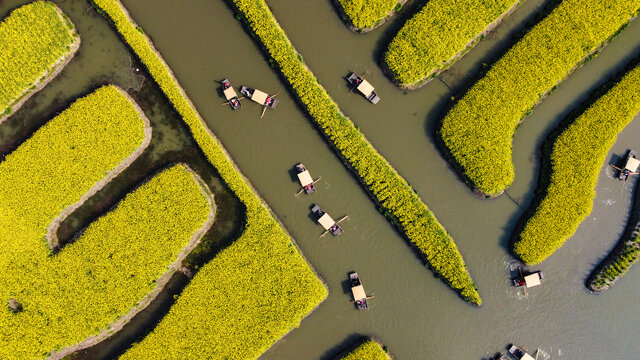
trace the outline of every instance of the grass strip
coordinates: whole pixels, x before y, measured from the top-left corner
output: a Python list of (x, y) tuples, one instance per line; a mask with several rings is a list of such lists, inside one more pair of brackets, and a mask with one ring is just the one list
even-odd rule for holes
[[(83, 200), (84, 194), (94, 191), (121, 170), (120, 164), (133, 161), (149, 142), (148, 124), (125, 93), (112, 86), (106, 86), (74, 102), (71, 106), (39, 129), (0, 164), (0, 247), (4, 249), (0, 257), (0, 299), (4, 302), (15, 298), (24, 310), (14, 315), (7, 306), (0, 310), (0, 359), (43, 358), (49, 354), (95, 335), (132, 309), (141, 299), (155, 287), (155, 281), (162, 275), (195, 230), (207, 217), (207, 204), (198, 186), (176, 181), (175, 176), (160, 184), (143, 186), (144, 191), (128, 197), (115, 210), (88, 227), (81, 237), (58, 252), (52, 253), (46, 241), (47, 227), (63, 210)], [(150, 200), (141, 203), (140, 196), (153, 196)], [(197, 188), (197, 194), (188, 191)]]
[(392, 359), (385, 347), (376, 341), (368, 339), (361, 344), (356, 348), (344, 356), (341, 357), (340, 360), (388, 360)]
[(595, 0), (563, 0), (552, 12), (533, 28), (500, 59), (490, 69), (453, 107), (444, 117), (439, 134), (443, 141), (443, 150), (449, 154), (465, 179), (479, 192), (488, 197), (500, 195), (514, 180), (514, 170), (512, 159), (512, 139), (519, 124), (545, 96), (619, 32), (637, 14), (640, 7), (640, 0), (617, 1)]
[(344, 116), (337, 105), (306, 66), (269, 9), (264, 0), (233, 0), (232, 2), (270, 55), (278, 65), (283, 75), (311, 117), (347, 164), (361, 181), (385, 214), (405, 235), (419, 251), (430, 267), (466, 300), (475, 304), (481, 304), (481, 299), (469, 274), (463, 259), (454, 241), (413, 189), (381, 155), (348, 118)]
[(348, 25), (354, 30), (362, 33), (370, 31), (383, 24), (388, 18), (392, 16), (401, 9), (406, 0), (334, 0)]
[(0, 122), (17, 109), (35, 90), (42, 87), (58, 73), (56, 69), (65, 65), (67, 60), (73, 56), (78, 47), (80, 39), (75, 31), (75, 27), (55, 4), (43, 1), (37, 1), (20, 7), (12, 12), (0, 24), (0, 43), (2, 47), (0, 54)]
[(93, 0), (94, 5), (110, 19), (126, 42), (139, 57), (190, 129), (192, 134), (207, 158), (246, 207), (246, 222), (243, 233), (236, 241), (216, 255), (214, 259), (201, 268), (183, 291), (169, 312), (152, 332), (124, 355), (123, 359), (210, 358), (234, 358), (255, 359), (285, 334), (299, 325), (302, 319), (323, 301), (328, 295), (327, 289), (306, 261), (284, 228), (277, 220), (233, 162), (220, 143), (208, 128), (149, 39), (137, 27), (122, 4), (116, 0)]
[(522, 0), (497, 0), (493, 1), (479, 0), (431, 0), (401, 28), (390, 44), (384, 56), (384, 67), (394, 82), (403, 88), (410, 89), (415, 89), (425, 84), (451, 65), (475, 45), (483, 36), (494, 28), (520, 4)]
[[(630, 123), (640, 110), (640, 67), (636, 67), (627, 74), (605, 94), (598, 99), (570, 124), (556, 139), (549, 159), (550, 167), (549, 183), (544, 192), (544, 196), (537, 206), (533, 215), (527, 221), (514, 246), (514, 251), (526, 264), (534, 264), (542, 261), (562, 246), (567, 239), (574, 234), (580, 224), (592, 210), (598, 176), (607, 154), (615, 142), (619, 133)], [(620, 263), (630, 264), (622, 257)]]

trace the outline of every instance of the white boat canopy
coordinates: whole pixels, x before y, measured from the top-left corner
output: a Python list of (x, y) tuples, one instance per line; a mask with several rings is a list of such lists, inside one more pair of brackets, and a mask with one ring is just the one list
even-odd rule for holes
[(366, 294), (362, 285), (357, 285), (359, 286), (353, 287), (351, 288), (354, 300), (361, 300), (366, 299)]
[(358, 85), (357, 89), (364, 95), (367, 97), (374, 91), (374, 87), (367, 81), (363, 79), (363, 80), (360, 85)]
[(297, 174), (299, 180), (302, 186), (304, 186), (309, 185), (313, 183), (313, 180), (308, 170), (306, 170)]
[(229, 87), (223, 91), (225, 96), (227, 100), (231, 100), (232, 98), (237, 97), (237, 93), (236, 92), (233, 88), (234, 87)]
[(521, 359), (522, 360), (535, 360), (532, 356), (526, 353), (525, 353)]
[(268, 94), (256, 89), (256, 91), (255, 89), (251, 98), (254, 101), (262, 105), (265, 105), (266, 100), (268, 96)]
[(537, 286), (541, 284), (540, 277), (539, 273), (533, 273), (535, 274), (531, 274), (524, 277), (525, 282), (527, 287), (532, 287)]
[(625, 168), (626, 169), (632, 172), (636, 172), (638, 168), (640, 165), (640, 160), (636, 159), (637, 158), (630, 157), (627, 162)]
[(329, 215), (325, 213), (323, 216), (318, 219), (318, 222), (322, 225), (325, 230), (329, 230), (335, 223), (335, 222)]

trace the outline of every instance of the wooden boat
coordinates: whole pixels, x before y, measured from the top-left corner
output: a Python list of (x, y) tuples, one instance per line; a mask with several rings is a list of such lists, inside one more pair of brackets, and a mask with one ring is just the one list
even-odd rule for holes
[(330, 231), (332, 235), (337, 236), (343, 233), (343, 230), (337, 222), (335, 221), (317, 205), (314, 204), (311, 210), (318, 217), (317, 222), (325, 229), (325, 233)]
[(320, 179), (314, 181), (311, 176), (309, 172), (302, 163), (296, 164), (297, 176), (299, 181), (301, 186), (302, 186), (303, 190), (306, 194), (313, 194), (316, 190), (314, 186), (315, 182), (319, 181)]
[(508, 360), (506, 356), (504, 356), (501, 352), (497, 352), (491, 359), (492, 360)]
[(348, 75), (347, 79), (351, 85), (359, 91), (363, 95), (364, 95), (367, 100), (374, 104), (378, 103), (380, 99), (377, 95), (374, 90), (375, 90), (373, 86), (367, 81), (354, 72), (352, 72)]
[(637, 159), (637, 154), (635, 150), (630, 150), (627, 156), (626, 161), (624, 167), (620, 171), (618, 175), (618, 180), (627, 180), (629, 175), (633, 175), (637, 174), (638, 167), (640, 166), (640, 160)]
[(354, 272), (349, 274), (349, 276), (351, 287), (353, 298), (356, 305), (359, 310), (368, 309), (367, 297), (358, 275), (356, 272)]
[(221, 81), (224, 96), (229, 103), (233, 110), (238, 110), (241, 106), (241, 104), (236, 92), (235, 91), (227, 78)]
[(256, 89), (250, 88), (241, 85), (240, 92), (248, 98), (259, 104), (270, 108), (275, 109), (279, 101), (272, 96), (270, 96), (266, 93)]
[(517, 359), (522, 360), (535, 360), (532, 356), (527, 353), (522, 349), (519, 348), (514, 345), (510, 345), (512, 346), (507, 350)]
[(523, 276), (522, 271), (520, 276), (514, 279), (513, 280), (514, 285), (517, 287), (525, 286), (527, 288), (533, 287), (541, 285), (541, 280), (545, 278), (544, 272), (537, 271)]

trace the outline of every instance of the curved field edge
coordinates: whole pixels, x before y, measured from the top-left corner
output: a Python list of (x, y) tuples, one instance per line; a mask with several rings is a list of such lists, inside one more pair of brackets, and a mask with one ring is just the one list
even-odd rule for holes
[(499, 196), (512, 182), (515, 175), (512, 160), (512, 140), (519, 123), (561, 82), (587, 61), (620, 32), (637, 14), (640, 7), (640, 0), (608, 3), (597, 0), (565, 0), (558, 5), (492, 66), (485, 76), (475, 83), (444, 117), (438, 136), (442, 139), (441, 149), (465, 181), (476, 192), (486, 197)]
[(115, 85), (109, 85), (117, 90), (135, 109), (144, 123), (143, 131), (144, 135), (143, 141), (137, 149), (112, 170), (107, 173), (107, 175), (82, 196), (78, 202), (65, 208), (51, 223), (47, 229), (46, 239), (50, 249), (55, 252), (60, 249), (58, 234), (58, 230), (62, 222), (85, 203), (89, 199), (98, 192), (112, 180), (129, 167), (144, 152), (151, 142), (152, 134), (152, 129), (151, 124), (141, 108), (127, 92)]
[[(50, 222), (99, 183), (114, 176), (120, 169), (114, 171), (133, 153), (145, 147), (151, 134), (145, 129), (147, 125), (129, 98), (113, 86), (105, 86), (75, 101), (66, 109), (38, 129), (0, 164), (0, 206), (3, 210), (0, 217), (0, 246), (6, 250), (0, 257), (0, 297), (6, 301), (7, 297), (15, 299), (23, 305), (23, 312), (13, 315), (0, 310), (0, 327), (5, 336), (1, 338), (0, 357), (22, 358), (44, 356), (47, 352), (69, 344), (73, 344), (94, 333), (94, 325), (98, 329), (109, 324), (113, 308), (87, 316), (80, 309), (86, 307), (85, 299), (92, 299), (91, 304), (98, 302), (93, 293), (84, 293), (79, 298), (68, 294), (82, 292), (76, 282), (68, 280), (69, 275), (85, 281), (87, 273), (76, 269), (94, 265), (85, 261), (84, 253), (77, 253), (77, 249), (86, 247), (80, 243), (70, 244), (62, 253), (51, 253), (45, 241), (45, 235)], [(65, 327), (66, 331), (56, 334), (55, 326)], [(51, 317), (58, 317), (55, 321), (45, 322)], [(77, 254), (77, 259), (70, 254)]]
[(338, 360), (393, 360), (394, 358), (388, 351), (386, 347), (376, 339), (369, 337), (367, 337), (352, 346), (355, 348), (346, 351), (346, 354), (339, 356)]
[(567, 239), (574, 234), (580, 224), (592, 210), (596, 186), (600, 170), (605, 162), (607, 154), (615, 142), (619, 133), (627, 126), (640, 111), (640, 67), (636, 67), (629, 72), (605, 94), (599, 98), (580, 115), (555, 139), (551, 153), (547, 160), (550, 173), (548, 184), (544, 190), (533, 215), (527, 220), (514, 246), (514, 253), (529, 265), (541, 262), (562, 246)]
[(293, 92), (345, 164), (349, 167), (384, 213), (402, 232), (436, 274), (442, 278), (467, 301), (479, 305), (482, 301), (460, 253), (454, 241), (417, 194), (389, 163), (382, 157), (365, 137), (341, 111), (312, 73), (300, 59), (297, 52), (263, 0), (233, 0), (232, 3), (270, 56), (278, 65), (283, 76), (290, 85)]
[[(4, 122), (10, 115), (18, 110), (31, 96), (39, 91), (55, 78), (71, 60), (76, 53), (80, 46), (81, 39), (76, 31), (75, 27), (68, 17), (53, 3), (46, 1), (40, 1), (25, 5), (15, 10), (0, 23), (0, 32), (6, 24), (7, 19), (28, 7), (38, 5), (51, 6), (57, 15), (56, 21), (47, 23), (47, 26), (63, 25), (68, 32), (68, 35), (71, 41), (60, 45), (65, 47), (61, 55), (56, 59), (51, 59), (51, 61), (44, 64), (39, 74), (35, 76), (30, 76), (26, 79), (22, 79), (24, 84), (24, 88), (22, 92), (9, 100), (6, 106), (0, 105), (0, 123)], [(0, 88), (6, 87), (6, 81), (16, 78), (14, 73), (13, 76), (0, 76)], [(0, 58), (0, 65), (6, 72), (17, 71), (19, 69), (7, 69), (4, 60)], [(15, 44), (24, 48), (24, 41), (16, 40), (3, 45), (5, 46)], [(19, 34), (31, 37), (36, 36), (32, 28), (31, 30), (22, 32)], [(47, 60), (40, 53), (39, 61)], [(4, 55), (9, 51), (5, 48)]]
[[(220, 354), (233, 354), (247, 358), (256, 358), (280, 338), (293, 329), (327, 297), (328, 289), (304, 257), (290, 235), (242, 174), (222, 145), (207, 126), (148, 37), (141, 33), (123, 5), (118, 0), (91, 0), (92, 4), (112, 22), (120, 34), (137, 55), (183, 119), (206, 157), (246, 208), (247, 221), (241, 236), (201, 269), (182, 292), (175, 304), (153, 332), (125, 354), (125, 358), (148, 358), (152, 353), (159, 358), (171, 357), (172, 351), (196, 357), (208, 357), (216, 350)], [(259, 308), (255, 302), (267, 302), (270, 306)], [(211, 297), (213, 291), (220, 293), (222, 297)], [(188, 325), (189, 331), (175, 330)], [(254, 294), (246, 294), (245, 290), (255, 290)], [(242, 336), (252, 341), (243, 343)], [(227, 302), (223, 296), (231, 296)], [(232, 271), (236, 277), (229, 276)]]
[(365, 33), (372, 31), (382, 25), (397, 12), (399, 11), (407, 0), (332, 0), (338, 12), (347, 26), (354, 32)]
[[(68, 356), (90, 347), (106, 339), (113, 334), (119, 331), (132, 319), (141, 312), (159, 296), (175, 272), (183, 270), (183, 261), (200, 242), (205, 234), (211, 227), (215, 221), (216, 208), (212, 193), (204, 181), (191, 169), (185, 164), (179, 163), (154, 175), (133, 192), (143, 191), (153, 181), (158, 181), (162, 177), (168, 177), (172, 185), (179, 184), (184, 180), (171, 174), (178, 172), (184, 173), (196, 186), (205, 201), (208, 213), (200, 228), (195, 231), (177, 256), (175, 261), (169, 265), (168, 269), (161, 277), (156, 280), (154, 289), (140, 300), (131, 311), (116, 321), (110, 324), (108, 328), (104, 329), (98, 334), (90, 337), (79, 343), (52, 353), (47, 359), (52, 360), (62, 359)], [(192, 195), (185, 191), (190, 186), (186, 182), (182, 182), (180, 188), (182, 197)], [(195, 208), (196, 202), (190, 202), (190, 208)], [(161, 186), (159, 191), (163, 191), (165, 186)], [(109, 212), (118, 211), (117, 207)], [(163, 223), (157, 226), (162, 227)]]
[(489, 2), (481, 0), (464, 0), (465, 4), (460, 1), (446, 0), (431, 0), (400, 29), (388, 46), (383, 56), (382, 67), (395, 84), (404, 89), (413, 90), (423, 86), (452, 65), (472, 48), (488, 33), (494, 29), (521, 4), (523, 0), (504, 0)]

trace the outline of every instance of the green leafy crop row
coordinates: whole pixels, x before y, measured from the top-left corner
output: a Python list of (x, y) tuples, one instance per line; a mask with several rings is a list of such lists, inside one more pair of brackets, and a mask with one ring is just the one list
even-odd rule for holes
[[(591, 211), (599, 172), (606, 159), (606, 155), (614, 143), (618, 135), (640, 110), (640, 67), (636, 67), (609, 91), (600, 98), (583, 113), (565, 130), (560, 134), (554, 144), (550, 159), (551, 173), (548, 186), (545, 190), (545, 195), (536, 209), (534, 214), (526, 223), (514, 247), (515, 253), (528, 264), (534, 264), (543, 260), (564, 244), (567, 238), (574, 234), (580, 224)], [(627, 261), (621, 258), (621, 263)]]
[(444, 118), (440, 132), (444, 145), (465, 176), (477, 190), (488, 196), (497, 196), (511, 184), (514, 178), (514, 170), (512, 162), (512, 139), (518, 124), (552, 89), (576, 69), (584, 60), (612, 37), (635, 16), (640, 8), (640, 0), (613, 1), (599, 0), (564, 0), (544, 19), (534, 27), (498, 61), (493, 66), (455, 105)]
[(493, 1), (479, 0), (465, 0), (461, 1), (447, 0), (431, 0), (412, 18), (406, 23), (391, 42), (384, 57), (385, 65), (394, 81), (404, 88), (415, 88), (424, 84), (447, 67), (477, 42), (484, 33), (498, 22), (519, 4), (522, 0), (497, 0)]
[(364, 342), (355, 349), (346, 355), (339, 360), (389, 360), (390, 358), (380, 344), (375, 341), (371, 340), (367, 340)]
[(346, 16), (351, 25), (360, 30), (370, 29), (382, 23), (387, 17), (392, 16), (396, 8), (401, 5), (407, 0), (337, 0), (337, 2)]
[(108, 328), (112, 323), (128, 313), (155, 288), (156, 282), (176, 259), (185, 245), (206, 220), (211, 210), (205, 192), (184, 168), (177, 166), (160, 174), (129, 195), (113, 210), (90, 225), (77, 240), (55, 253), (51, 253), (46, 241), (47, 228), (68, 207), (80, 201), (84, 195), (112, 177), (119, 167), (146, 146), (145, 123), (128, 97), (113, 86), (101, 88), (76, 102), (41, 128), (0, 164), (0, 246), (3, 250), (0, 256), (0, 301), (17, 300), (22, 306), (22, 311), (14, 314), (6, 305), (0, 309), (0, 359), (22, 359), (43, 358), (49, 353), (75, 344)]
[(2, 47), (0, 54), (0, 117), (13, 111), (12, 106), (27, 94), (35, 84), (43, 82), (52, 75), (50, 71), (60, 62), (73, 55), (72, 47), (80, 40), (72, 25), (55, 5), (49, 2), (37, 1), (14, 10), (0, 25), (0, 43)]
[(148, 38), (140, 31), (118, 0), (93, 0), (94, 4), (108, 16), (124, 39), (139, 57), (190, 129), (194, 137), (207, 158), (246, 207), (246, 223), (242, 235), (207, 264), (200, 269), (153, 332), (124, 355), (124, 359), (227, 358), (253, 359), (260, 355), (275, 342), (292, 329), (328, 295), (326, 288), (305, 260), (283, 227), (275, 218), (234, 164), (219, 142), (207, 127)]
[(296, 51), (263, 0), (233, 0), (233, 2), (277, 64), (310, 115), (364, 184), (387, 215), (397, 224), (414, 246), (418, 248), (434, 271), (441, 276), (468, 301), (479, 304), (481, 300), (460, 253), (452, 238), (409, 185), (375, 149), (349, 119), (344, 116), (338, 107), (311, 72), (302, 62)]

